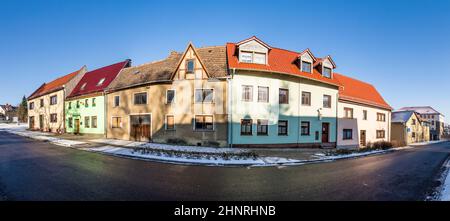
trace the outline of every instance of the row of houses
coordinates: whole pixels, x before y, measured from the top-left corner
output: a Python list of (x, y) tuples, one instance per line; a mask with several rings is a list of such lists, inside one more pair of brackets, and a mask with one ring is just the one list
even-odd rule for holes
[(0, 122), (18, 122), (17, 112), (18, 108), (17, 106), (14, 106), (10, 104), (7, 103), (5, 104), (0, 105)]
[(29, 128), (59, 133), (92, 134), (108, 138), (169, 143), (185, 143), (193, 145), (244, 147), (334, 147), (351, 148), (366, 146), (368, 142), (390, 141), (392, 108), (372, 85), (335, 72), (336, 65), (331, 56), (317, 57), (308, 49), (298, 52), (272, 47), (255, 36), (236, 43), (230, 43), (220, 46), (196, 48), (191, 42), (182, 53), (172, 51), (165, 59), (134, 66), (127, 60), (91, 71), (85, 67), (41, 86), (28, 97)]

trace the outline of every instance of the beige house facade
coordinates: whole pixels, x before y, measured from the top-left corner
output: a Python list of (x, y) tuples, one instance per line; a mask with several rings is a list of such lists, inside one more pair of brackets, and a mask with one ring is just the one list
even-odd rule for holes
[(39, 130), (47, 132), (60, 133), (64, 133), (65, 123), (64, 102), (66, 98), (71, 92), (86, 72), (86, 67), (84, 66), (79, 70), (59, 78), (47, 83), (45, 83), (29, 96), (27, 100), (28, 106), (28, 121), (29, 129), (34, 130)]
[(397, 143), (400, 145), (407, 145), (413, 143), (430, 141), (430, 126), (428, 121), (422, 118), (421, 118), (419, 114), (413, 111), (397, 111), (392, 113), (392, 141)]
[(106, 96), (106, 134), (107, 138), (143, 141), (150, 141), (160, 143), (172, 143), (203, 146), (227, 146), (227, 72), (225, 47), (206, 47), (197, 49), (190, 43), (184, 53), (171, 52), (169, 56), (163, 60), (123, 69), (107, 89)]

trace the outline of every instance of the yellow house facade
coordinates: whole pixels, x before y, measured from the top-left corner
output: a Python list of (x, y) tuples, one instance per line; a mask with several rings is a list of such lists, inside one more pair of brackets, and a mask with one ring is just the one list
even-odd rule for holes
[(392, 122), (391, 131), (392, 129), (391, 137), (392, 141), (400, 145), (407, 145), (413, 143), (421, 142), (425, 142), (430, 140), (430, 127), (428, 122), (423, 119), (421, 119), (417, 113), (413, 111), (397, 111), (392, 113)]

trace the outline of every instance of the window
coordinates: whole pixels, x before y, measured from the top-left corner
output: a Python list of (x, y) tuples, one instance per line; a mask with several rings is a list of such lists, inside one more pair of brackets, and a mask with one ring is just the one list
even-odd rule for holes
[(377, 130), (376, 133), (376, 138), (385, 138), (385, 131), (383, 130)]
[(76, 101), (76, 108), (79, 108), (80, 107), (79, 102), (80, 101)]
[(186, 63), (186, 73), (194, 73), (195, 65), (195, 60), (187, 60)]
[(269, 88), (267, 87), (258, 87), (258, 102), (266, 102), (266, 104), (269, 100)]
[(301, 124), (301, 135), (304, 136), (309, 136), (310, 134), (310, 122), (306, 121), (302, 121)]
[(367, 120), (367, 110), (363, 110), (363, 120)]
[(262, 120), (258, 119), (257, 122), (257, 135), (261, 135), (263, 136), (268, 135), (268, 120)]
[(302, 92), (302, 99), (301, 97), (302, 101), (301, 100), (302, 104), (302, 105), (309, 106), (311, 105), (311, 93), (309, 92)]
[(252, 119), (242, 119), (241, 122), (241, 135), (245, 135), (246, 136), (250, 135), (251, 137), (252, 133)]
[(96, 105), (96, 98), (92, 98), (92, 106), (95, 107)]
[(72, 107), (71, 103), (72, 104), (73, 103), (69, 102), (68, 103), (68, 109), (71, 109)]
[(80, 90), (84, 90), (87, 84), (88, 83), (85, 83), (81, 86)]
[(323, 70), (323, 76), (329, 78), (331, 78), (332, 69), (327, 67), (324, 67)]
[(416, 133), (414, 132), (412, 132), (412, 138), (415, 138), (416, 137)]
[(51, 96), (50, 99), (50, 105), (54, 105), (57, 104), (57, 95), (53, 95), (55, 96)]
[(91, 119), (91, 127), (93, 128), (97, 128), (97, 116), (92, 116)]
[(56, 123), (57, 121), (57, 114), (50, 114), (50, 122), (52, 123)]
[(251, 63), (252, 63), (253, 59), (253, 53), (251, 52), (242, 52), (244, 51), (240, 52), (240, 62)]
[(253, 101), (253, 86), (243, 85), (242, 88), (242, 101), (250, 102)]
[(352, 137), (353, 134), (352, 129), (343, 129), (343, 140), (350, 140), (354, 139)]
[(69, 128), (73, 128), (73, 118), (69, 117), (71, 118), (68, 118), (68, 126)]
[(97, 84), (97, 86), (99, 86), (103, 84), (105, 80), (105, 78), (102, 78), (102, 80), (101, 78)]
[(122, 124), (121, 117), (112, 117), (112, 128), (120, 128)]
[(331, 108), (331, 96), (329, 95), (323, 95), (323, 108)]
[(278, 123), (278, 135), (284, 136), (288, 135), (288, 121), (286, 120), (279, 120)]
[(89, 128), (90, 126), (89, 121), (90, 117), (89, 116), (85, 116), (84, 123), (85, 125), (84, 126), (85, 128)]
[(319, 131), (315, 131), (315, 140), (319, 140)]
[(311, 67), (311, 63), (306, 61), (302, 61), (301, 70), (304, 72), (310, 73), (312, 72)]
[(209, 115), (201, 115), (199, 116), (195, 116), (195, 130), (212, 131), (213, 129), (213, 116)]
[(253, 63), (260, 64), (266, 64), (266, 54), (264, 53), (256, 53), (256, 51), (253, 55)]
[(416, 125), (416, 120), (414, 119), (412, 119), (412, 123), (410, 124), (415, 125)]
[(172, 104), (174, 102), (175, 96), (175, 90), (167, 90), (166, 93), (166, 103), (168, 104)]
[(40, 107), (43, 107), (44, 105), (44, 99), (40, 99)]
[(287, 89), (279, 89), (279, 103), (282, 104), (288, 104), (289, 102), (289, 90)]
[(87, 107), (89, 106), (88, 101), (88, 99), (85, 99), (85, 101), (84, 106)]
[(385, 122), (385, 114), (381, 113), (377, 113), (377, 121)]
[(344, 108), (344, 117), (348, 119), (353, 119), (353, 109), (351, 108)]
[(30, 102), (29, 105), (29, 109), (32, 110), (34, 109), (34, 102)]
[(114, 107), (118, 107), (120, 104), (120, 96), (115, 96), (114, 99)]
[(172, 115), (167, 115), (166, 118), (166, 130), (173, 130), (175, 129), (174, 122), (174, 116)]
[(137, 105), (147, 104), (147, 93), (145, 92), (141, 93), (138, 93), (134, 94), (134, 104)]
[(196, 89), (195, 94), (195, 102), (198, 103), (212, 103), (213, 101), (213, 89)]

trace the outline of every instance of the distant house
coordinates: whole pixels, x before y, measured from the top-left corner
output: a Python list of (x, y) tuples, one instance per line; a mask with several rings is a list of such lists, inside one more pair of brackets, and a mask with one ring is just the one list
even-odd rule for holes
[(64, 101), (66, 98), (72, 91), (76, 85), (86, 72), (86, 68), (85, 66), (74, 72), (56, 79), (50, 82), (42, 84), (38, 89), (29, 96), (27, 100), (28, 106), (28, 115), (29, 129), (34, 130), (38, 130), (59, 133), (64, 133)]
[(17, 122), (17, 107), (11, 105), (7, 103), (4, 105), (0, 105), (0, 121), (6, 121), (13, 122)]
[(414, 111), (419, 114), (419, 116), (430, 123), (430, 140), (440, 140), (441, 138), (444, 134), (444, 115), (440, 113), (430, 106), (415, 106), (413, 107), (405, 107), (398, 109), (401, 111)]
[(392, 122), (391, 131), (392, 129), (391, 138), (392, 141), (402, 145), (407, 145), (411, 143), (422, 142), (430, 140), (430, 126), (428, 121), (422, 118), (421, 118), (419, 114), (413, 111), (396, 111), (392, 113)]

